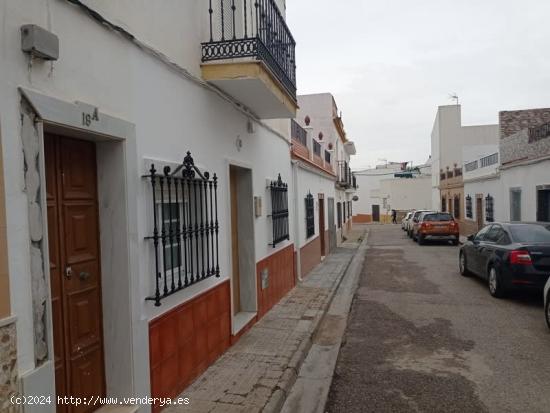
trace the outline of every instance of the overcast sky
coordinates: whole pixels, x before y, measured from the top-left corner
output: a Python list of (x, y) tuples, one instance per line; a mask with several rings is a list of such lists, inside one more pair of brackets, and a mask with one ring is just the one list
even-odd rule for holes
[(358, 153), (352, 164), (353, 168), (373, 166), (380, 160), (425, 162), (430, 153), (430, 134), (438, 105), (452, 104), (449, 94), (456, 92), (462, 105), (463, 124), (486, 124), (498, 122), (498, 111), (550, 106), (550, 0), (287, 0), (287, 20), (297, 42), (298, 94), (330, 92), (335, 96), (349, 137), (355, 141)]

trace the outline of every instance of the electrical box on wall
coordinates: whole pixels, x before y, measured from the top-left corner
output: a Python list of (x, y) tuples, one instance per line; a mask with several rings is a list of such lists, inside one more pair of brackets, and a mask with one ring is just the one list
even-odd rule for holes
[(254, 207), (255, 217), (257, 218), (262, 216), (262, 198), (259, 196), (255, 196), (254, 199)]
[(34, 57), (46, 60), (57, 60), (59, 57), (59, 38), (54, 34), (36, 25), (30, 24), (21, 26), (21, 43), (22, 51), (30, 54)]

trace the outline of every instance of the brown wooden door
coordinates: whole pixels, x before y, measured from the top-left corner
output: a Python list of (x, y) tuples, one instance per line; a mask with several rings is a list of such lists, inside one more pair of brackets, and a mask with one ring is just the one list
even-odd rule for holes
[(326, 254), (326, 241), (325, 237), (326, 233), (325, 226), (325, 214), (324, 195), (320, 194), (319, 195), (319, 230), (321, 245), (321, 256), (325, 256)]
[[(45, 156), (48, 228), (55, 365), (56, 393), (60, 396), (89, 397), (105, 395), (102, 326), (98, 216), (97, 205), (96, 159), (94, 143), (51, 135), (45, 135)], [(66, 406), (58, 405), (58, 412), (92, 412), (100, 406)]]

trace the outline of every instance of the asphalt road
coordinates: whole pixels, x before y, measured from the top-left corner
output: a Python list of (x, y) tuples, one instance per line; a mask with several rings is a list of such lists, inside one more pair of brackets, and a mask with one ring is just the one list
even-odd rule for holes
[(458, 247), (447, 245), (419, 246), (408, 239), (399, 226), (369, 226), (369, 246), (358, 289), (355, 295), (326, 407), (328, 412), (550, 412), (550, 335), (544, 323), (542, 295), (515, 294), (503, 301), (490, 297), (485, 281), (462, 277), (458, 271)]

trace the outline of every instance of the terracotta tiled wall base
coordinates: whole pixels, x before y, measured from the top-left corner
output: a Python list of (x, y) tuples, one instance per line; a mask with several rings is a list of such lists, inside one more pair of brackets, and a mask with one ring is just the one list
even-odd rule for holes
[(17, 395), (18, 388), (17, 365), (16, 342), (16, 325), (15, 323), (0, 327), (0, 412), (12, 413), (19, 412), (20, 408), (11, 404), (10, 399), (11, 395)]
[(372, 216), (369, 214), (358, 214), (353, 216), (353, 222), (356, 223), (371, 223), (372, 221)]
[[(224, 352), (230, 346), (230, 295), (229, 280), (213, 289), (153, 320), (149, 326), (151, 381), (151, 389), (152, 397), (174, 397), (181, 393), (186, 387)], [(155, 407), (155, 411), (161, 410)]]
[[(270, 309), (295, 286), (294, 261), (294, 246), (291, 245), (257, 263), (258, 313), (258, 320)], [(266, 267), (269, 271), (268, 288), (262, 289), (261, 273)]]
[(301, 259), (301, 276), (304, 277), (321, 261), (321, 246), (320, 237), (317, 237), (300, 249)]

